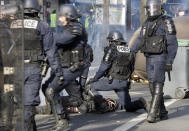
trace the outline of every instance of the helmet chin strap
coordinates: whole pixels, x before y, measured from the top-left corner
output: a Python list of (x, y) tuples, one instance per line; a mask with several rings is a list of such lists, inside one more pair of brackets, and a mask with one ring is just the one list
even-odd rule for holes
[(148, 16), (147, 20), (148, 19), (150, 21), (156, 20), (156, 19), (162, 15), (161, 13), (161, 15), (153, 16)]

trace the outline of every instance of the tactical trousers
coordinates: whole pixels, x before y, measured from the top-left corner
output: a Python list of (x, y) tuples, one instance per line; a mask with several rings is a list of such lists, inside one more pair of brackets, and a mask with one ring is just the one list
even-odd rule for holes
[(32, 67), (26, 66), (28, 67), (24, 67), (24, 120), (25, 124), (24, 127), (25, 131), (35, 131), (36, 129), (35, 118), (34, 120), (35, 114), (35, 106), (39, 105), (40, 101), (39, 92), (42, 80), (41, 75), (40, 76), (41, 69), (39, 67), (35, 66), (30, 66)]
[(167, 114), (167, 112), (165, 108), (163, 96), (163, 86), (165, 79), (165, 67), (166, 59), (165, 55), (157, 55), (155, 56), (148, 56), (147, 59), (146, 63), (147, 69), (147, 75), (149, 82), (150, 91), (152, 95), (151, 109), (149, 113), (153, 118), (161, 117), (161, 114)]
[[(71, 85), (74, 81), (75, 83), (76, 78), (80, 76), (81, 72), (81, 71), (72, 72), (67, 68), (63, 68), (63, 75), (65, 76), (64, 79), (63, 85), (58, 85), (57, 80), (58, 78), (54, 75), (56, 74), (52, 74), (49, 80), (48, 81), (50, 82), (48, 88), (48, 89), (52, 89), (53, 93), (52, 100), (51, 98), (51, 103), (54, 109), (54, 113), (57, 115), (64, 115), (66, 114), (66, 110), (64, 106), (62, 105), (67, 105), (63, 102), (65, 101), (69, 101), (69, 98), (63, 97), (67, 100), (63, 100), (63, 99), (59, 94), (63, 89), (67, 89), (68, 92), (69, 93), (73, 96), (73, 94), (72, 94), (75, 90), (73, 88), (69, 88), (69, 90), (68, 87), (70, 87), (70, 83)], [(80, 97), (76, 95), (75, 95), (75, 97)]]
[(81, 90), (80, 86), (77, 80), (70, 82), (70, 84), (67, 84), (69, 85), (65, 87), (65, 89), (68, 94), (68, 96), (60, 96), (60, 100), (62, 101), (63, 107), (76, 107), (80, 105), (82, 103)]
[(24, 109), (24, 130), (27, 131), (37, 131), (37, 125), (36, 127), (35, 117), (36, 111), (35, 110), (35, 106), (25, 106)]
[(159, 56), (158, 54), (157, 56), (153, 56), (151, 57), (149, 56), (145, 58), (147, 58), (146, 61), (146, 69), (147, 73), (148, 81), (153, 83), (156, 82), (160, 83), (164, 83), (165, 79), (165, 68), (166, 60), (166, 56), (162, 55)]
[(110, 84), (108, 78), (105, 77), (101, 79), (96, 82), (95, 82), (91, 84), (92, 88), (91, 90), (94, 92), (95, 91), (110, 91), (114, 90), (117, 95), (118, 95), (119, 99), (119, 103), (120, 103), (122, 107), (126, 109), (126, 111), (131, 112), (133, 112), (137, 110), (138, 109), (144, 108), (143, 107), (139, 101), (138, 100), (136, 101), (131, 102), (131, 98), (129, 92), (128, 81), (124, 80), (120, 80), (114, 79)]

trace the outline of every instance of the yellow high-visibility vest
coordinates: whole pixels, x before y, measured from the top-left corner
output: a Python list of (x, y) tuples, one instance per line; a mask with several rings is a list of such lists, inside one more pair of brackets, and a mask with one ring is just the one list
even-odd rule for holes
[(88, 28), (89, 26), (89, 18), (88, 16), (85, 20), (85, 28)]
[(51, 14), (50, 17), (50, 27), (55, 28), (56, 26), (56, 14)]

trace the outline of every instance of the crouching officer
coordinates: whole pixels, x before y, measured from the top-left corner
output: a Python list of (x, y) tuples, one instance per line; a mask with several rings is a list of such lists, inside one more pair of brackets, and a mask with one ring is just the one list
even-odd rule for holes
[[(55, 116), (56, 122), (56, 126), (51, 130), (56, 130), (56, 131), (68, 129), (69, 125), (68, 124), (67, 115), (64, 104), (62, 104), (62, 99), (59, 94), (62, 90), (67, 88), (71, 84), (80, 76), (82, 72), (85, 67), (84, 52), (84, 45), (85, 45), (87, 41), (87, 37), (86, 32), (82, 25), (77, 20), (80, 16), (77, 12), (74, 6), (70, 4), (65, 4), (61, 6), (59, 11), (60, 13), (58, 18), (60, 22), (64, 27), (64, 31), (55, 35), (56, 44), (60, 58), (61, 65), (63, 70), (63, 75), (64, 77), (61, 76), (61, 81), (58, 76), (57, 78), (56, 76), (51, 76), (53, 79), (46, 91), (46, 95), (51, 104), (53, 112)], [(70, 88), (70, 90), (74, 90), (74, 88)], [(57, 84), (57, 80), (58, 78), (58, 82)]]
[(141, 30), (140, 35), (136, 42), (132, 47), (131, 50), (136, 52), (139, 50), (145, 54), (147, 61), (146, 65), (148, 81), (149, 81), (149, 86), (152, 97), (151, 108), (147, 118), (147, 121), (153, 123), (155, 122), (156, 118), (163, 120), (168, 118), (167, 113), (168, 115), (168, 112), (165, 107), (164, 103), (163, 94), (163, 89), (165, 78), (165, 71), (171, 72), (172, 68), (173, 61), (176, 55), (178, 46), (176, 35), (176, 31), (175, 26), (173, 21), (170, 17), (163, 15), (162, 8), (161, 0), (148, 0), (146, 4), (147, 19), (144, 23)]
[(58, 58), (58, 54), (55, 49), (55, 44), (53, 44), (53, 33), (51, 33), (50, 29), (46, 23), (40, 21), (38, 14), (40, 10), (40, 8), (39, 4), (37, 0), (24, 0), (24, 20), (18, 18), (13, 21), (12, 22), (10, 27), (16, 42), (18, 42), (16, 40), (20, 37), (19, 32), (23, 31), (22, 30), (22, 26), (24, 29), (24, 130), (27, 131), (32, 131), (37, 130), (35, 120), (34, 121), (35, 113), (35, 107), (39, 105), (40, 101), (39, 92), (41, 84), (42, 79), (41, 76), (41, 70), (40, 66), (42, 59), (43, 61), (44, 56), (43, 52), (45, 53), (48, 59), (50, 65), (52, 69), (55, 73), (55, 75), (59, 75), (61, 71), (61, 66), (59, 63)]
[(130, 77), (134, 69), (134, 64), (135, 56), (130, 50), (128, 46), (124, 40), (122, 34), (118, 31), (111, 31), (108, 36), (107, 38), (110, 46), (106, 47), (105, 48), (104, 52), (104, 56), (98, 71), (94, 77), (94, 78), (90, 79), (86, 87), (85, 93), (89, 96), (92, 96), (94, 103), (106, 112), (106, 110), (110, 110), (106, 107), (106, 105), (102, 97), (97, 91), (109, 91), (114, 90), (116, 94), (117, 94), (119, 98), (119, 102), (122, 106), (122, 107), (126, 109), (127, 112), (133, 112), (139, 109), (145, 109), (147, 104), (145, 100), (142, 98), (138, 100), (131, 102), (131, 100), (129, 92), (129, 88), (130, 82), (129, 84)]

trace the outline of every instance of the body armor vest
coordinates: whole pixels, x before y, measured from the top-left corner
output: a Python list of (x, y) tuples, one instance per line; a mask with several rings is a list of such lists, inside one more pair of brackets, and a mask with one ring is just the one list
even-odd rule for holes
[(151, 26), (150, 26), (147, 21), (144, 27), (143, 25), (143, 33), (144, 37), (142, 43), (143, 41), (141, 48), (141, 52), (146, 53), (159, 54), (164, 52), (165, 50), (166, 52), (166, 40), (165, 36), (161, 35), (157, 35), (156, 32), (161, 24), (163, 24), (163, 22), (162, 18), (157, 19)]
[(113, 63), (107, 74), (108, 78), (110, 75), (113, 79), (114, 78), (121, 80), (127, 80), (130, 76), (132, 72), (131, 63), (133, 56), (132, 58), (132, 53), (130, 51), (129, 47), (125, 45), (119, 45), (115, 47), (117, 48), (115, 52), (116, 54), (117, 52), (117, 56), (115, 60), (113, 60)]
[(59, 54), (61, 59), (62, 67), (64, 68), (68, 68), (73, 67), (74, 69), (74, 71), (80, 69), (82, 67), (84, 63), (83, 64), (84, 58), (84, 45), (82, 44), (74, 44), (76, 43), (69, 45), (61, 46), (59, 50)]
[[(10, 28), (11, 26), (11, 30), (13, 33), (13, 35), (15, 42), (22, 36), (17, 32), (21, 32), (22, 28), (24, 28), (24, 60), (29, 60), (28, 63), (35, 63), (39, 61), (39, 56), (42, 56), (42, 51), (43, 53), (42, 46), (42, 42), (39, 37), (39, 33), (37, 29), (37, 28), (39, 21), (38, 19), (24, 19), (24, 21), (18, 19), (12, 22)], [(21, 24), (23, 23), (24, 25)]]

